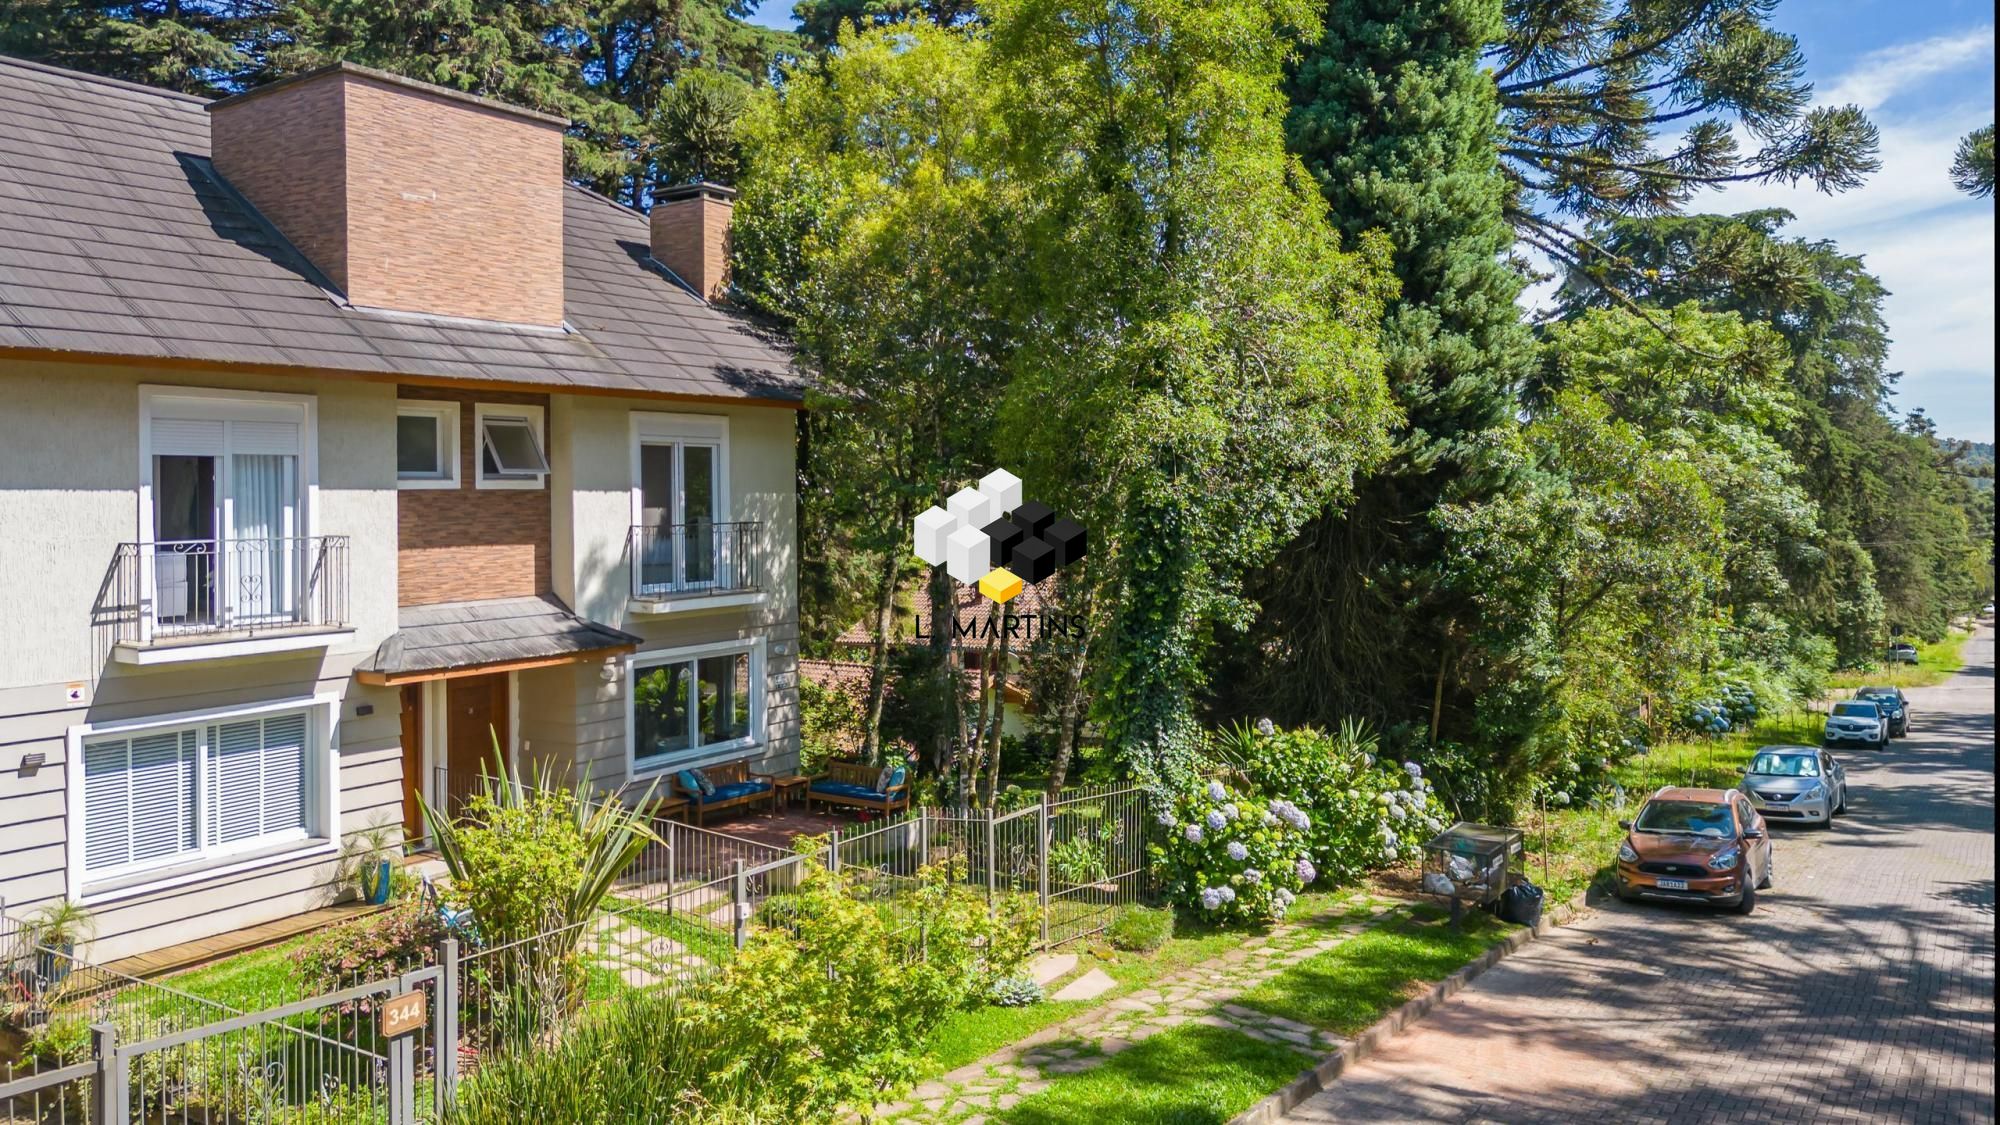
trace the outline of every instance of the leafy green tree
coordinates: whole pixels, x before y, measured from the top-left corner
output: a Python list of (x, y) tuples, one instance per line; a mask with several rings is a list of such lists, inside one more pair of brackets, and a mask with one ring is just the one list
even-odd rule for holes
[(1959, 190), (1975, 197), (1982, 198), (1991, 196), (1994, 190), (1994, 126), (1989, 124), (1962, 139), (1956, 151), (1951, 169), (1953, 185)]
[[(986, 48), (978, 39), (914, 23), (897, 34), (850, 35), (838, 56), (792, 69), (782, 90), (765, 95), (745, 125), (747, 163), (733, 236), (736, 290), (742, 302), (787, 324), (819, 376), (804, 474), (808, 515), (843, 553), (868, 558), (869, 571), (848, 573), (866, 584), (875, 673), (864, 719), (867, 752), (878, 750), (888, 682), (889, 623), (897, 593), (915, 568), (908, 541), (914, 516), (993, 467), (992, 424), (1001, 389), (1007, 334), (999, 293), (1012, 189), (995, 170), (993, 97), (982, 75)], [(928, 748), (941, 768), (954, 769), (972, 741), (959, 692), (944, 696), (959, 717)], [(944, 677), (954, 641), (946, 629), (933, 645), (931, 680)], [(953, 605), (949, 580), (940, 568), (931, 576), (933, 605)], [(849, 600), (840, 590), (819, 590), (820, 595)]]
[[(1883, 412), (1895, 376), (1885, 369), (1889, 341), (1880, 306), (1887, 293), (1860, 261), (1831, 243), (1783, 237), (1790, 214), (1772, 209), (1731, 216), (1712, 215), (1616, 220), (1593, 232), (1592, 272), (1612, 277), (1624, 294), (1653, 306), (1691, 301), (1771, 325), (1789, 344), (1796, 413), (1780, 440), (1803, 473), (1801, 481), (1820, 509), (1821, 534), (1814, 547), (1785, 561), (1786, 576), (1798, 604), (1790, 616), (1810, 632), (1834, 638), (1843, 664), (1873, 659), (1892, 627), (1923, 636), (1940, 636), (1950, 616), (1968, 605), (1967, 573), (1977, 575), (1988, 552), (1970, 536), (1971, 489), (1947, 467), (1949, 452), (1930, 434), (1905, 430)], [(1572, 277), (1564, 287), (1568, 314), (1620, 303), (1594, 280)]]
[(1174, 781), (1187, 770), (1214, 631), (1247, 622), (1240, 578), (1328, 505), (1351, 493), (1351, 479), (1385, 454), (1389, 405), (1374, 344), (1385, 287), (1379, 240), (1359, 254), (1340, 248), (1313, 182), (1284, 148), (1282, 76), (1288, 29), (1313, 25), (1307, 7), (1291, 2), (1156, 0), (1083, 11), (1051, 0), (1005, 0), (986, 9), (1008, 147), (1008, 173), (1022, 185), (1012, 320), (1018, 325), (1002, 419), (1004, 459), (1089, 525), (1110, 621), (1099, 705), (1107, 743), (1142, 776)]
[(1514, 237), (1502, 214), (1506, 191), (1494, 147), (1496, 100), (1480, 51), (1505, 33), (1498, 0), (1358, 0), (1327, 5), (1325, 28), (1290, 69), (1288, 141), (1318, 182), (1333, 222), (1351, 243), (1370, 230), (1387, 234), (1400, 290), (1388, 306), (1382, 336), (1388, 381), (1404, 417), (1393, 458), (1358, 481), (1354, 501), (1323, 510), (1250, 585), (1261, 615), (1232, 656), (1232, 681), (1247, 688), (1223, 707), (1326, 727), (1357, 713), (1393, 725), (1419, 715), (1460, 735), (1471, 714), (1471, 676), (1448, 674), (1470, 654), (1472, 596), (1444, 581), (1442, 533), (1430, 516), (1440, 502), (1477, 503), (1510, 487), (1503, 437), (1515, 426), (1515, 385), (1525, 378), (1536, 350), (1515, 304), (1522, 280), (1505, 258)]

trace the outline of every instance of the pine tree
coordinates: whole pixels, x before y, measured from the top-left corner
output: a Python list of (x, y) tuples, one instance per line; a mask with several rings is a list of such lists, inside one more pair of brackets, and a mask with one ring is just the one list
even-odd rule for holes
[(1509, 460), (1501, 455), (1517, 409), (1512, 387), (1524, 377), (1535, 352), (1515, 302), (1522, 280), (1505, 258), (1513, 236), (1502, 214), (1506, 187), (1493, 148), (1497, 108), (1491, 80), (1480, 67), (1481, 50), (1504, 33), (1498, 0), (1355, 0), (1329, 5), (1325, 30), (1291, 71), (1289, 143), (1318, 181), (1335, 223), (1350, 240), (1371, 229), (1388, 233), (1401, 292), (1386, 316), (1383, 337), (1389, 383), (1404, 416), (1394, 459), (1359, 482), (1353, 505), (1321, 514), (1251, 589), (1263, 612), (1237, 659), (1247, 667), (1256, 705), (1281, 721), (1329, 724), (1358, 713), (1392, 723), (1422, 715), (1430, 727), (1463, 737), (1474, 681), (1463, 666), (1474, 630), (1471, 592), (1453, 588), (1440, 569), (1443, 547), (1432, 513), (1440, 503), (1477, 504), (1509, 487)]

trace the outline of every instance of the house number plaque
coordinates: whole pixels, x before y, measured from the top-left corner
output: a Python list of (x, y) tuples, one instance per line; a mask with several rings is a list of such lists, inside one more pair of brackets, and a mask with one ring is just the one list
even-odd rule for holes
[(417, 1030), (426, 1024), (426, 994), (420, 990), (388, 998), (380, 1008), (380, 1028), (383, 1038), (393, 1038)]

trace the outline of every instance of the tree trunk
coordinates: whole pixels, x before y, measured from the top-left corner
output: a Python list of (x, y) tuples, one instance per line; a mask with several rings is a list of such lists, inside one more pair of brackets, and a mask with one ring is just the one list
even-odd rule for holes
[(1429, 743), (1434, 747), (1437, 743), (1440, 726), (1443, 696), (1449, 651), (1449, 637), (1440, 646), (1439, 664), (1434, 686), (1433, 704), (1429, 728)]
[(893, 619), (897, 575), (900, 561), (893, 552), (886, 552), (876, 592), (874, 636), (872, 640), (870, 685), (864, 722), (863, 757), (870, 764), (878, 764), (880, 760), (880, 727), (886, 691), (886, 669)]

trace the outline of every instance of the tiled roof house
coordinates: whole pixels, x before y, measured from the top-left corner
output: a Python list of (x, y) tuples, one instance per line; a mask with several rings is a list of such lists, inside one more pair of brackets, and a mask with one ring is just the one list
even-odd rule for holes
[(97, 958), (127, 956), (317, 907), (345, 835), (380, 820), (420, 832), (419, 806), (491, 753), (612, 788), (688, 765), (746, 758), (778, 769), (797, 754), (794, 427), (803, 385), (782, 342), (720, 304), (731, 192), (706, 184), (667, 193), (644, 215), (563, 180), (560, 119), (343, 64), (215, 102), (0, 58), (0, 606), (0, 901), (11, 915), (67, 897), (94, 912)]

